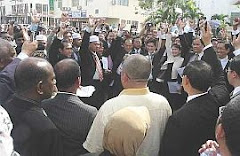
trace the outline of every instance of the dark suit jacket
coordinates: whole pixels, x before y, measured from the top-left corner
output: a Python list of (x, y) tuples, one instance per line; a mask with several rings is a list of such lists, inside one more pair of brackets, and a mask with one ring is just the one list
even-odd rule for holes
[(96, 64), (94, 60), (93, 54), (89, 51), (88, 46), (89, 48), (89, 39), (91, 34), (85, 31), (83, 38), (83, 39), (80, 51), (80, 56), (81, 60), (80, 64), (81, 68), (81, 82), (83, 86), (93, 85), (93, 77), (96, 70)]
[(14, 97), (8, 101), (5, 108), (9, 114), (14, 126), (11, 136), (13, 137), (15, 150), (21, 155), (28, 156), (63, 156), (63, 141), (61, 136), (58, 130), (51, 120), (43, 113), (43, 109), (41, 109), (40, 104), (31, 100), (24, 99), (16, 96), (12, 96)]
[(177, 111), (170, 117), (166, 126), (165, 132), (163, 138), (160, 149), (160, 156), (199, 156), (198, 150), (204, 142), (205, 143), (208, 139), (215, 139), (215, 127), (218, 116), (218, 105), (215, 99), (209, 94), (205, 94), (190, 101), (185, 104), (182, 108)]
[(66, 149), (65, 153), (69, 156), (75, 156), (81, 154), (87, 153), (87, 152), (82, 146), (82, 145), (86, 139), (88, 133), (91, 127), (93, 121), (97, 113), (97, 109), (96, 108), (83, 103), (77, 96), (69, 94), (62, 93), (58, 93), (56, 97), (52, 99), (44, 101), (42, 105), (48, 116), (58, 128), (63, 136), (64, 136), (65, 140), (67, 143), (64, 148)]
[(21, 60), (19, 58), (15, 58), (12, 62), (5, 67), (0, 73), (0, 103), (2, 104), (6, 102), (11, 96), (15, 91), (15, 85), (14, 76), (15, 70), (17, 66)]
[(209, 48), (204, 51), (204, 54), (201, 60), (202, 60), (209, 64), (212, 68), (214, 76), (213, 82), (211, 86), (211, 88), (209, 92), (211, 95), (215, 97), (215, 98), (218, 102), (219, 106), (221, 106), (226, 105), (229, 101), (230, 100), (226, 82), (227, 81), (224, 76), (224, 73), (222, 69), (220, 61), (219, 61), (213, 48), (213, 47)]

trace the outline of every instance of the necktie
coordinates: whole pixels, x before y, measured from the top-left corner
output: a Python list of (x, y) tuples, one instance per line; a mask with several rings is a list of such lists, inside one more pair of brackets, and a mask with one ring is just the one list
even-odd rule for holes
[(103, 79), (103, 73), (100, 61), (96, 53), (94, 53), (93, 57), (94, 55), (94, 60), (96, 64), (96, 68), (99, 76), (100, 81), (104, 80)]

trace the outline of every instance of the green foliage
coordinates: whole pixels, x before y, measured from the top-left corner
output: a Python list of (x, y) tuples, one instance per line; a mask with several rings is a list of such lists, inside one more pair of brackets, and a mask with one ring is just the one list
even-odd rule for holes
[[(157, 6), (153, 6), (153, 0), (139, 0), (139, 1), (141, 8), (147, 10), (154, 9), (157, 11), (152, 12), (147, 19), (149, 22), (149, 20), (156, 23), (163, 22), (174, 23), (177, 19), (180, 16), (184, 18), (189, 17), (193, 19), (198, 18), (203, 15), (200, 10), (200, 9), (196, 7), (196, 3), (192, 0), (158, 0), (157, 2)], [(180, 14), (176, 12), (176, 8), (181, 8), (183, 12), (184, 13)]]

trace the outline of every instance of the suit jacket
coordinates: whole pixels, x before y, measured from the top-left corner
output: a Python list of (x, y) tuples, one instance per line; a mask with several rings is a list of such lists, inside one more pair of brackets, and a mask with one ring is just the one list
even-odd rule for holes
[[(213, 82), (211, 86), (210, 93), (211, 94), (215, 97), (218, 102), (219, 106), (220, 106), (224, 105), (228, 103), (230, 99), (229, 98), (229, 93), (227, 87), (226, 80), (222, 69), (221, 64), (217, 57), (216, 53), (213, 48), (214, 47), (211, 47), (205, 50), (201, 60), (206, 62), (207, 63), (212, 67), (213, 73)], [(184, 66), (188, 64), (189, 62), (185, 62), (185, 60), (184, 59), (183, 66)], [(189, 61), (191, 59), (187, 60)], [(190, 57), (190, 54), (189, 55)]]
[(89, 46), (89, 39), (91, 34), (86, 31), (85, 32), (83, 38), (83, 39), (80, 51), (80, 56), (81, 60), (80, 64), (81, 68), (81, 82), (83, 86), (93, 85), (93, 77), (95, 73), (96, 69), (96, 63), (95, 63), (93, 55), (88, 48)]
[(13, 137), (15, 150), (21, 155), (28, 156), (63, 156), (63, 141), (61, 136), (58, 130), (51, 120), (44, 114), (43, 110), (40, 106), (40, 104), (35, 101), (23, 98), (15, 95), (12, 99), (8, 101), (5, 108), (9, 114), (14, 126), (11, 136)]
[(6, 102), (11, 96), (15, 91), (15, 85), (14, 76), (15, 70), (17, 66), (20, 62), (21, 60), (19, 58), (15, 58), (12, 62), (5, 67), (0, 73), (0, 103), (2, 104)]
[(214, 76), (213, 82), (211, 86), (211, 88), (209, 92), (212, 96), (214, 96), (217, 101), (218, 101), (219, 107), (225, 105), (229, 102), (230, 98), (229, 97), (229, 93), (227, 88), (227, 84), (226, 81), (227, 81), (224, 76), (224, 72), (223, 72), (221, 64), (217, 57), (215, 52), (213, 48), (213, 47), (209, 48), (204, 51), (204, 54), (201, 60), (202, 60), (209, 64), (212, 68)]
[(72, 156), (87, 153), (87, 152), (82, 146), (83, 143), (86, 139), (88, 133), (91, 127), (93, 121), (97, 113), (97, 109), (94, 107), (84, 104), (77, 96), (69, 94), (63, 93), (58, 93), (56, 97), (52, 99), (44, 101), (42, 105), (48, 116), (58, 128), (65, 139), (67, 143), (65, 145), (65, 155)]
[(52, 64), (53, 67), (59, 60), (58, 56), (60, 52), (59, 53), (59, 49), (61, 45), (61, 40), (59, 40), (56, 36), (53, 41), (53, 42), (49, 48), (48, 53), (49, 62)]
[(171, 116), (168, 121), (163, 138), (160, 149), (160, 155), (163, 156), (199, 156), (198, 150), (204, 142), (209, 139), (215, 139), (215, 127), (218, 116), (218, 106), (217, 102), (211, 94), (206, 94), (191, 100), (188, 102)]

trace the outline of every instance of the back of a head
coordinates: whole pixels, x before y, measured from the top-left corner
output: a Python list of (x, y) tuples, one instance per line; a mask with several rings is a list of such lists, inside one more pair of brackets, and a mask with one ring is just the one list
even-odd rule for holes
[(123, 72), (125, 72), (128, 76), (130, 79), (137, 80), (142, 80), (147, 81), (151, 72), (151, 67), (152, 69), (151, 62), (145, 56), (138, 54), (134, 54), (129, 56), (124, 60), (123, 67)]
[(184, 70), (183, 75), (187, 76), (188, 80), (189, 78), (190, 83), (193, 88), (203, 92), (206, 92), (211, 85), (213, 81), (213, 74), (211, 66), (209, 65), (205, 62), (200, 60), (201, 61), (194, 61), (188, 64)]
[(49, 69), (52, 69), (52, 66), (44, 59), (39, 58), (29, 57), (20, 62), (16, 69), (14, 76), (15, 80), (16, 88), (17, 92), (21, 93), (32, 89), (37, 85), (39, 81), (46, 81), (49, 75)]
[(240, 99), (240, 95), (233, 100), (231, 100), (225, 108), (222, 114), (222, 123), (225, 134), (226, 143), (228, 148), (233, 156), (237, 156), (240, 155), (240, 150), (239, 146), (240, 142), (240, 105), (239, 106)]
[(116, 156), (135, 156), (140, 146), (143, 141), (150, 126), (150, 116), (147, 108), (143, 106), (139, 107), (127, 107), (120, 110), (114, 113), (111, 117), (105, 128), (104, 132), (103, 143), (103, 147), (109, 151), (112, 154)]
[[(15, 50), (9, 42), (5, 40), (0, 38), (0, 61), (1, 65), (3, 62), (10, 62), (16, 54), (16, 51)], [(3, 68), (5, 67), (0, 67), (0, 69)], [(5, 64), (7, 64), (7, 63), (3, 63)]]
[(59, 62), (54, 66), (54, 70), (56, 78), (57, 84), (57, 88), (61, 91), (65, 91), (63, 90), (73, 86), (76, 81), (80, 76), (80, 68), (76, 61), (72, 59), (65, 59)]
[(240, 77), (240, 55), (236, 56), (235, 56), (230, 62), (229, 66), (230, 70), (235, 71)]

